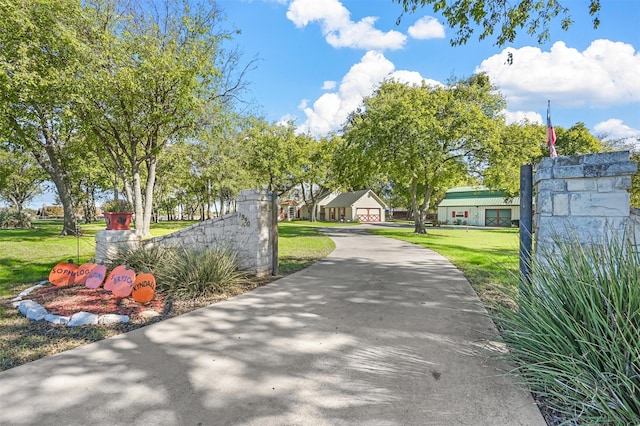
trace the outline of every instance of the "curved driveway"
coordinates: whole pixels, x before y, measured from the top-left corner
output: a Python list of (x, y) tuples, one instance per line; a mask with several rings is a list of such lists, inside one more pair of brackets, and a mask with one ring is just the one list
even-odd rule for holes
[(364, 227), (328, 229), (337, 247), (331, 255), (309, 268), (238, 297), (116, 337), (97, 342), (0, 373), (0, 425), (38, 424), (43, 425), (455, 425), (545, 425), (530, 395), (518, 388), (492, 350), (496, 333), (476, 295), (462, 274), (441, 256), (429, 250), (403, 242), (367, 234)]

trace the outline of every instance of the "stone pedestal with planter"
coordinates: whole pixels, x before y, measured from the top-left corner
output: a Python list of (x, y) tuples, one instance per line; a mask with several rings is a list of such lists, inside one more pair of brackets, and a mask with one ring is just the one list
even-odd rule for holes
[(97, 232), (95, 239), (96, 243), (96, 251), (95, 262), (99, 264), (104, 263), (109, 259), (114, 257), (120, 249), (131, 249), (139, 247), (140, 243), (140, 239), (133, 230), (103, 230)]

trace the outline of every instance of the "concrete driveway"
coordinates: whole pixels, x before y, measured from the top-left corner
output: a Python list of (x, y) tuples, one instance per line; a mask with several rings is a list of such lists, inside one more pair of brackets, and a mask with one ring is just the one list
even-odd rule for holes
[(447, 260), (432, 251), (403, 242), (366, 234), (365, 226), (327, 230), (338, 246), (331, 255), (309, 268), (238, 297), (125, 334), (62, 353), (0, 373), (0, 425), (352, 425), (546, 425), (530, 395), (516, 384), (514, 378), (504, 373), (510, 368), (496, 357), (496, 331), (467, 280)]

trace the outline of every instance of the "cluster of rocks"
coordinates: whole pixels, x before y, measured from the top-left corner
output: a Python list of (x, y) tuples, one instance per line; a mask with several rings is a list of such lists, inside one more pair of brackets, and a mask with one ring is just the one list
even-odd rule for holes
[[(26, 318), (38, 321), (44, 320), (54, 324), (65, 325), (71, 327), (86, 325), (105, 325), (121, 323), (128, 323), (130, 319), (129, 315), (108, 314), (98, 315), (88, 312), (81, 311), (76, 313), (71, 316), (62, 316), (49, 313), (43, 306), (29, 299), (24, 299), (33, 291), (49, 284), (47, 280), (42, 282), (23, 291), (16, 297), (12, 301), (13, 306), (17, 308)], [(140, 313), (140, 316), (145, 319), (149, 319), (161, 315), (153, 310), (148, 310)]]

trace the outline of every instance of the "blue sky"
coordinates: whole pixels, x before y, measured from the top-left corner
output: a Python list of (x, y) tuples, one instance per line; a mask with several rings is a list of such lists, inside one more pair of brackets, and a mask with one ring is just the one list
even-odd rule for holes
[[(491, 38), (480, 43), (475, 36), (466, 45), (453, 47), (448, 43), (454, 31), (443, 26), (444, 20), (428, 7), (403, 16), (400, 25), (395, 25), (402, 7), (390, 0), (217, 0), (228, 19), (228, 24), (242, 31), (234, 40), (243, 51), (245, 60), (258, 57), (257, 68), (247, 76), (250, 86), (249, 98), (259, 106), (261, 112), (270, 121), (294, 119), (300, 130), (319, 136), (339, 129), (348, 113), (388, 75), (411, 82), (427, 81), (444, 83), (452, 77), (467, 77), (478, 71), (485, 71), (507, 99), (506, 117), (509, 122), (519, 121), (524, 117), (541, 123), (546, 114), (547, 99), (551, 100), (554, 126), (569, 127), (582, 121), (596, 135), (606, 134), (613, 138), (640, 137), (640, 0), (610, 0), (602, 2), (600, 28), (593, 30), (587, 1), (568, 1), (574, 23), (567, 33), (561, 29), (559, 20), (552, 22), (550, 41), (542, 45), (522, 31), (513, 44), (497, 47)], [(513, 53), (513, 65), (506, 65), (508, 52)]]

